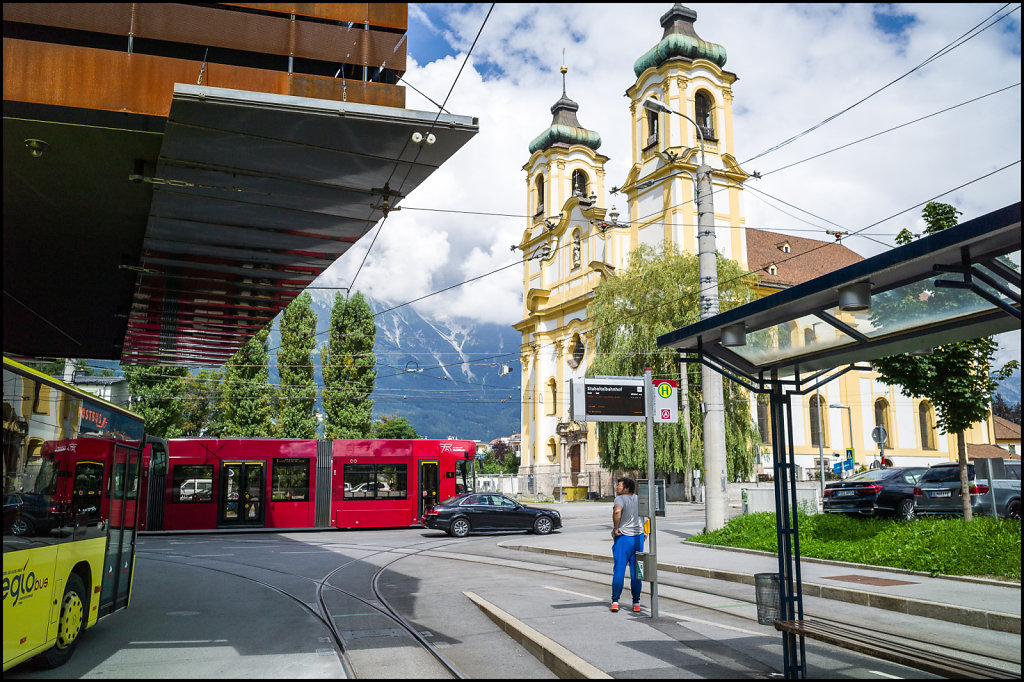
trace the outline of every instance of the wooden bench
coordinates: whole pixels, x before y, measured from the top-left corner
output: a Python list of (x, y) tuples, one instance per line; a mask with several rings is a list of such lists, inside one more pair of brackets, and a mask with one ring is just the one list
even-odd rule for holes
[(948, 678), (997, 679), (1014, 677), (1016, 673), (980, 664), (967, 662), (946, 654), (885, 640), (888, 635), (874, 635), (861, 631), (818, 620), (775, 620), (774, 625), (777, 630), (803, 636), (880, 659), (886, 660), (919, 670)]

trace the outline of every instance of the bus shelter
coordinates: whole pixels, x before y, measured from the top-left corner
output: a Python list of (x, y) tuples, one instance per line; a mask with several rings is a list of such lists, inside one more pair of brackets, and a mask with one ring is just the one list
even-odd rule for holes
[[(794, 397), (804, 396), (853, 369), (870, 369), (870, 360), (899, 354), (926, 352), (936, 346), (1021, 329), (1021, 202), (1015, 203), (972, 220), (658, 337), (658, 347), (679, 349), (681, 363), (701, 363), (756, 393), (768, 395), (771, 421), (779, 572), (780, 620), (804, 620), (803, 610), (792, 424)], [(804, 636), (783, 632), (784, 671), (788, 679), (806, 677)]]

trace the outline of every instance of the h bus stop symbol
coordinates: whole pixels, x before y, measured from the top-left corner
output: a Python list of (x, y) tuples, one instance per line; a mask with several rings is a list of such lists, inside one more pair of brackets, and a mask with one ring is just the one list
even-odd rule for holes
[(678, 422), (678, 399), (677, 382), (673, 380), (653, 380), (652, 384), (654, 391), (654, 412), (653, 416), (655, 422), (674, 423)]

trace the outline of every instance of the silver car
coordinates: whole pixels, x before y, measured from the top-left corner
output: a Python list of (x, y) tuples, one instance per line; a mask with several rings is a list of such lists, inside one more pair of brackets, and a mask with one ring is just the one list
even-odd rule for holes
[[(923, 474), (914, 491), (915, 507), (915, 515), (962, 515), (961, 485), (958, 464), (954, 462), (935, 464)], [(995, 488), (997, 513), (1000, 517), (1019, 518), (1020, 498), (1020, 481), (999, 480), (991, 482)], [(987, 481), (976, 481), (975, 464), (968, 463), (967, 469), (972, 511), (974, 515), (992, 515), (992, 504)]]

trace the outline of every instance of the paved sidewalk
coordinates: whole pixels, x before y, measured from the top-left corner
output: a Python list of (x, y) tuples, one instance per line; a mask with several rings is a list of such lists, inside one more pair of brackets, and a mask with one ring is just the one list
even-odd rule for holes
[[(499, 545), (524, 552), (522, 562), (529, 562), (530, 553), (550, 554), (592, 561), (560, 573), (594, 583), (574, 590), (561, 589), (543, 580), (529, 593), (495, 587), (466, 594), (466, 598), (561, 677), (613, 678), (765, 678), (782, 670), (781, 635), (772, 626), (757, 624), (753, 575), (778, 572), (777, 558), (770, 554), (697, 545), (666, 534), (659, 544), (659, 619), (650, 619), (650, 584), (645, 582), (641, 614), (630, 612), (627, 579), (621, 612), (609, 613), (610, 543), (605, 528), (571, 534), (512, 536)], [(805, 609), (856, 625), (882, 624), (881, 628), (912, 635), (915, 627), (937, 632), (967, 648), (1013, 659), (1020, 651), (1020, 585), (991, 580), (932, 577), (927, 574), (804, 558), (801, 562)], [(881, 677), (931, 677), (923, 673), (889, 662), (862, 656), (807, 640), (808, 677), (850, 678)], [(1001, 665), (1010, 677), (1020, 676), (1020, 664), (1008, 661)]]

